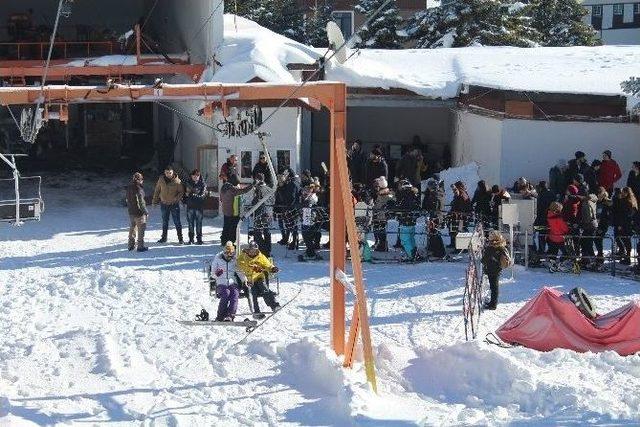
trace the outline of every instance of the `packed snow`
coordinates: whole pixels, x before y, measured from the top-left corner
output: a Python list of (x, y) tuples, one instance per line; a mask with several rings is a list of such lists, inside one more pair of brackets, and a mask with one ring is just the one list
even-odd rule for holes
[[(448, 99), (457, 97), (466, 84), (498, 89), (537, 92), (606, 95), (625, 95), (620, 86), (622, 82), (637, 74), (640, 61), (640, 46), (601, 46), (591, 47), (550, 48), (483, 47), (389, 50), (363, 49), (356, 52), (349, 48), (347, 63), (341, 65), (332, 60), (326, 67), (326, 80), (344, 81), (349, 87), (401, 88), (429, 98)], [(286, 66), (291, 63), (311, 64), (326, 53), (326, 49), (314, 49), (284, 37), (243, 18), (228, 14), (224, 18), (224, 38), (218, 59), (223, 64), (212, 73), (210, 69), (204, 80), (238, 83), (258, 78), (270, 82), (292, 82), (293, 78)]]
[[(244, 330), (215, 327), (184, 327), (175, 320), (190, 319), (203, 307), (213, 312), (215, 305), (202, 278), (202, 263), (219, 249), (220, 219), (205, 219), (205, 246), (177, 246), (171, 229), (168, 244), (150, 243), (151, 251), (142, 254), (126, 251), (128, 219), (121, 201), (127, 178), (73, 174), (45, 177), (44, 196), (48, 205), (41, 222), (15, 227), (0, 223), (0, 331), (0, 425), (15, 425), (112, 422), (121, 425), (143, 422), (147, 425), (443, 425), (496, 424), (640, 424), (640, 355), (623, 357), (613, 352), (580, 354), (563, 349), (543, 353), (524, 348), (503, 349), (477, 340), (465, 343), (461, 303), (465, 262), (364, 265), (379, 390), (377, 396), (369, 389), (361, 364), (346, 370), (328, 347), (329, 290), (327, 262), (297, 263), (295, 256), (276, 244), (275, 259), (281, 268), (280, 301), (284, 302), (303, 291), (291, 304), (240, 344)], [(580, 285), (592, 295), (600, 313), (640, 298), (640, 284), (602, 274), (563, 275), (517, 268), (514, 280), (502, 280), (499, 310), (482, 314), (480, 337), (498, 328), (545, 284), (565, 291)], [(159, 239), (159, 210), (153, 207), (146, 241)], [(240, 301), (240, 311), (246, 311), (246, 302)]]

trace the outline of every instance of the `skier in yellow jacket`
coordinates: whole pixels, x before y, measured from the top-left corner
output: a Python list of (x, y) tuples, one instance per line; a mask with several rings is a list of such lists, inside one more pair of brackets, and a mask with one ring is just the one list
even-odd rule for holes
[[(259, 314), (260, 310), (258, 300), (259, 297), (263, 297), (266, 304), (275, 312), (280, 306), (275, 299), (275, 293), (268, 288), (267, 283), (267, 275), (270, 273), (277, 273), (279, 270), (267, 257), (260, 252), (257, 244), (252, 240), (241, 252), (237, 260), (237, 271), (246, 277), (247, 285), (250, 286), (253, 301), (254, 313)], [(265, 317), (263, 315), (254, 317)]]

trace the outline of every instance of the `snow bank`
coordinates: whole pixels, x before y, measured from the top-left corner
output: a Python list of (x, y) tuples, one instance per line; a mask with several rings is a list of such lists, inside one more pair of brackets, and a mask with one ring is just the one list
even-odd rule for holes
[(448, 205), (453, 199), (453, 193), (450, 187), (453, 184), (458, 181), (462, 181), (466, 186), (470, 196), (472, 198), (476, 184), (480, 179), (478, 171), (478, 165), (474, 162), (469, 163), (469, 164), (444, 170), (439, 173), (440, 179), (444, 180), (445, 190), (445, 200)]
[(223, 42), (216, 53), (216, 59), (223, 65), (214, 69), (209, 68), (205, 72), (201, 80), (228, 83), (244, 83), (257, 78), (269, 82), (290, 83), (296, 81), (287, 68), (287, 64), (294, 63), (303, 63), (312, 64), (320, 56), (314, 49), (275, 33), (245, 18), (233, 15), (228, 14), (224, 15), (224, 33)]
[[(543, 48), (482, 47), (431, 49), (386, 50), (363, 49), (344, 64), (330, 62), (326, 69), (326, 80), (341, 81), (352, 87), (403, 88), (429, 98), (446, 99), (457, 97), (463, 85), (476, 85), (499, 89), (535, 92), (611, 95), (624, 95), (619, 84), (637, 73), (637, 66), (640, 62), (640, 46), (601, 46), (597, 47)], [(246, 19), (227, 14), (224, 18), (224, 41), (216, 58), (224, 65), (213, 73), (209, 71), (205, 81), (245, 82), (255, 78), (273, 82), (292, 82), (293, 78), (286, 68), (289, 63), (312, 63), (324, 53), (325, 49), (314, 49), (277, 34)]]

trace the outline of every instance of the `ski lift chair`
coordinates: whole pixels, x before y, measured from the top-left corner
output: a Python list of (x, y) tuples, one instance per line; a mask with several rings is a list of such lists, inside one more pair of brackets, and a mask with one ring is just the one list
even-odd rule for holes
[[(254, 313), (254, 308), (252, 302), (251, 290), (249, 285), (246, 280), (241, 277), (236, 271), (234, 276), (236, 283), (240, 284), (239, 291), (239, 300), (245, 298), (246, 298), (250, 313)], [(205, 261), (205, 266), (204, 270), (205, 274), (205, 281), (209, 286), (209, 295), (218, 299), (216, 289), (216, 279), (212, 272), (212, 266), (211, 261)], [(265, 283), (268, 289), (271, 290), (270, 283), (275, 281), (276, 287), (275, 296), (280, 295), (280, 282), (278, 273), (265, 272)], [(269, 258), (272, 263), (273, 263), (273, 259)]]
[[(20, 225), (25, 221), (39, 221), (44, 210), (44, 203), (41, 192), (41, 184), (42, 180), (41, 176), (20, 176), (16, 164), (15, 157), (27, 156), (23, 154), (0, 154), (0, 159), (10, 166), (13, 172), (13, 177), (0, 179), (0, 222), (11, 222), (15, 225)], [(27, 197), (21, 196), (21, 186), (25, 184), (30, 184), (31, 189)], [(12, 190), (5, 193), (2, 189), (11, 187), (13, 183)]]

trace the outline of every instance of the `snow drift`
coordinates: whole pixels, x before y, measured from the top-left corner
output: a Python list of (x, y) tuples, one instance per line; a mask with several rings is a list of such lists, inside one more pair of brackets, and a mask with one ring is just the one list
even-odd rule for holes
[(547, 351), (557, 348), (562, 348), (585, 352), (599, 352), (612, 349), (622, 355), (629, 355), (640, 352), (640, 303), (632, 302), (609, 313), (598, 317), (593, 321), (584, 316), (564, 294), (556, 290), (544, 287), (537, 296), (526, 304), (497, 330), (497, 335), (503, 340), (510, 343), (517, 343), (541, 351)]

